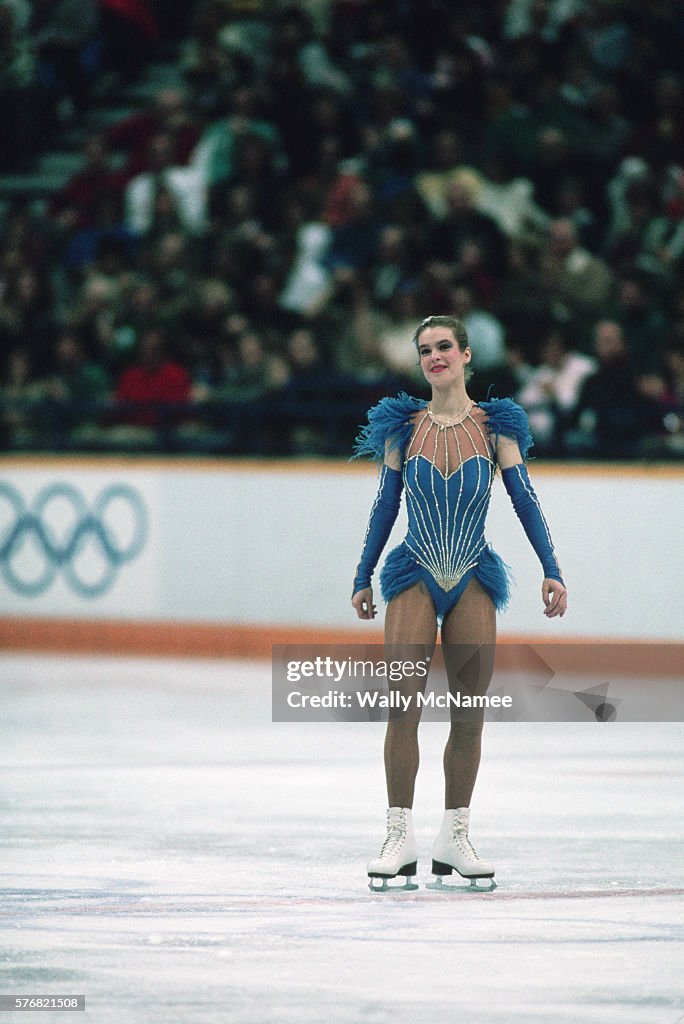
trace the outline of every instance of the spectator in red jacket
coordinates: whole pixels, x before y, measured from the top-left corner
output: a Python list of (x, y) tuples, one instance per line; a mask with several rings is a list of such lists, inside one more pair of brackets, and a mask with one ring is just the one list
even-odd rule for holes
[(159, 423), (160, 415), (152, 406), (156, 403), (164, 405), (183, 404), (189, 400), (191, 381), (186, 369), (167, 355), (165, 334), (160, 327), (152, 327), (143, 334), (139, 344), (135, 363), (123, 372), (116, 389), (115, 398), (120, 403), (140, 403), (141, 408), (123, 412), (121, 422), (142, 426), (154, 426)]
[(48, 210), (63, 226), (77, 230), (87, 230), (96, 226), (98, 221), (98, 212), (103, 200), (112, 194), (121, 191), (120, 175), (113, 171), (109, 162), (109, 152), (104, 138), (99, 135), (93, 135), (86, 140), (84, 147), (85, 162), (83, 168), (76, 173), (53, 199)]
[(200, 138), (200, 129), (192, 118), (186, 93), (182, 89), (168, 88), (160, 91), (155, 98), (154, 105), (149, 109), (125, 119), (109, 128), (105, 137), (111, 149), (124, 150), (128, 158), (123, 172), (124, 184), (139, 174), (150, 170), (150, 143), (155, 136), (161, 133), (170, 136), (172, 143), (171, 165), (176, 166), (186, 166)]

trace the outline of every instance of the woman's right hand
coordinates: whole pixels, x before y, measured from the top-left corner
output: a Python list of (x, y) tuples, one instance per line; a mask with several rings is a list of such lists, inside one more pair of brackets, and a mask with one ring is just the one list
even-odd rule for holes
[(352, 606), (356, 609), (357, 615), (360, 619), (374, 619), (377, 610), (373, 602), (372, 588), (368, 587), (358, 591), (352, 596)]

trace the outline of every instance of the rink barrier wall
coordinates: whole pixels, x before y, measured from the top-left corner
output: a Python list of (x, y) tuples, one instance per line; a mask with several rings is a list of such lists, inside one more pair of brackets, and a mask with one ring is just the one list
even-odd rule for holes
[[(148, 622), (143, 623), (52, 619), (23, 620), (0, 619), (0, 650), (24, 651), (41, 654), (132, 656), (179, 658), (271, 660), (273, 646), (294, 645), (298, 647), (364, 644), (382, 644), (383, 637), (381, 629), (369, 629), (360, 636), (358, 631), (315, 629), (271, 626), (267, 627)], [(637, 640), (616, 642), (610, 638), (583, 640), (538, 636), (500, 636), (497, 641), (496, 666), (499, 671), (515, 671), (520, 667), (521, 651), (530, 647), (539, 652), (552, 647), (554, 669), (571, 674), (618, 676), (642, 678), (684, 678), (684, 644)]]
[[(200, 458), (7, 456), (0, 459), (0, 647), (10, 649), (268, 658), (271, 644), (381, 642), (380, 624), (357, 621), (349, 604), (351, 579), (377, 485), (377, 468), (364, 462)], [(666, 675), (679, 656), (684, 602), (684, 553), (678, 541), (684, 504), (684, 465), (532, 464), (530, 472), (550, 526), (570, 593), (570, 610), (562, 622), (542, 617), (539, 568), (501, 485), (495, 483), (486, 535), (512, 568), (516, 583), (510, 609), (498, 620), (502, 642), (557, 642), (585, 652), (621, 642), (623, 671), (636, 664)], [(403, 509), (387, 550), (404, 535)]]

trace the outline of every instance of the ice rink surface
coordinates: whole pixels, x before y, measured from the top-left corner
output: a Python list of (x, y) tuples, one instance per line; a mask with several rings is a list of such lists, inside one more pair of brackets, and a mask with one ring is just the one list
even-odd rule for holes
[[(491, 723), (486, 726), (483, 763), (473, 804), (472, 839), (481, 855), (496, 864), (498, 888), (494, 893), (438, 893), (428, 890), (431, 844), (442, 815), (441, 751), (448, 725), (428, 721), (421, 726), (422, 760), (414, 812), (420, 849), (418, 892), (379, 896), (368, 893), (364, 862), (377, 853), (384, 834), (383, 727), (381, 723), (272, 724), (268, 664), (1, 656), (0, 657), (0, 835), (2, 874), (0, 957), (0, 994), (86, 994), (86, 1014), (42, 1014), (39, 1018), (107, 1024), (222, 1024), (452, 1024), (674, 1024), (684, 1021), (684, 726), (677, 723)], [(1, 1012), (0, 1022), (32, 1020), (26, 1013)]]

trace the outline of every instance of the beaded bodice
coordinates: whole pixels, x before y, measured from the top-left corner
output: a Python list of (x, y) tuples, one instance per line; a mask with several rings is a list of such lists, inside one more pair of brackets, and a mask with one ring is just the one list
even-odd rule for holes
[(485, 413), (479, 406), (473, 405), (459, 422), (448, 424), (438, 421), (426, 407), (415, 414), (412, 434), (404, 452), (403, 477), (406, 496), (409, 527), (405, 542), (418, 562), (425, 567), (443, 590), (448, 591), (455, 587), (467, 571), (475, 565), (485, 545), (484, 527), (495, 470), (494, 452), (485, 427)]

